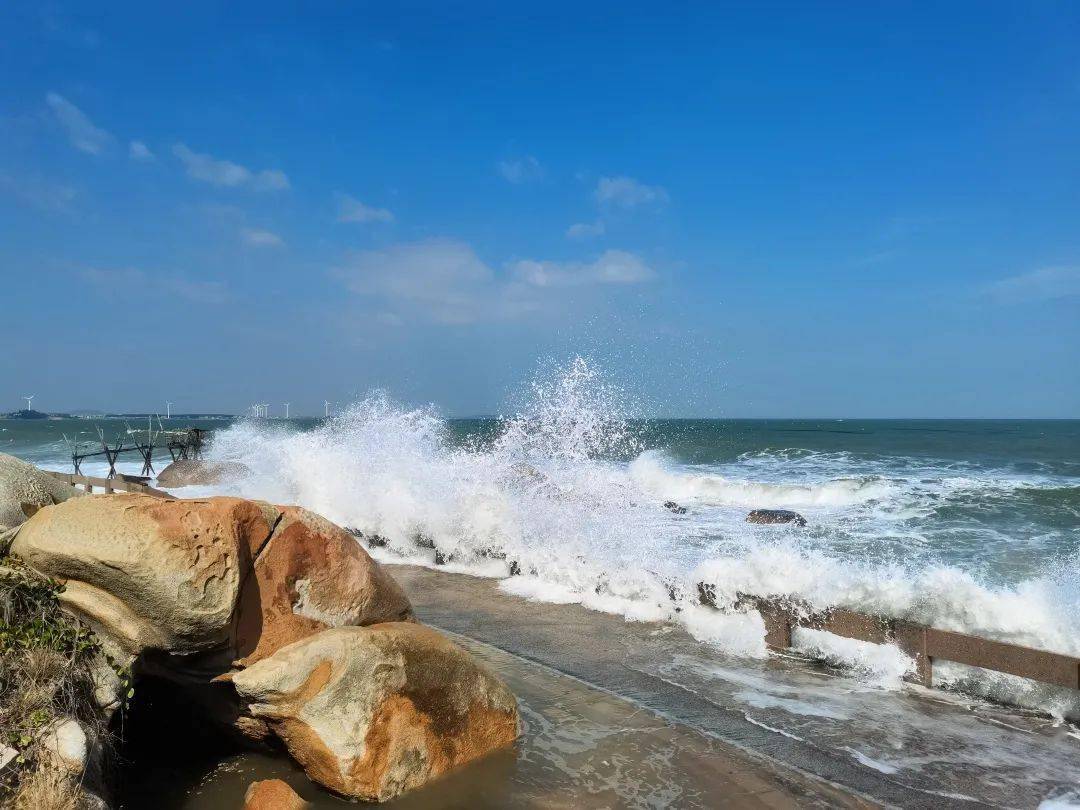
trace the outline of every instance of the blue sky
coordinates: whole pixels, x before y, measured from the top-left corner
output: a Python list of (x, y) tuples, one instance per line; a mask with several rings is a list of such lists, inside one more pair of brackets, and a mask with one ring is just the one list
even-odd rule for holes
[(13, 2), (0, 9), (0, 268), (3, 296), (0, 408), (16, 408), (21, 393), (37, 393), (41, 408), (159, 409), (167, 397), (180, 409), (242, 411), (252, 402), (293, 402), (293, 412), (313, 413), (381, 386), (406, 403), (434, 402), (449, 415), (501, 412), (543, 361), (590, 355), (649, 413), (715, 416), (1080, 416), (1080, 8), (1071, 3), (884, 3), (606, 4), (230, 3), (68, 5)]

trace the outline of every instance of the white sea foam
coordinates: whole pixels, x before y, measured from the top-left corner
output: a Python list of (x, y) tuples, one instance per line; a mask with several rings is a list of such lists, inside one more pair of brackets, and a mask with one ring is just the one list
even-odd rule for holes
[(896, 646), (891, 644), (877, 644), (841, 637), (828, 632), (807, 628), (798, 627), (793, 630), (793, 647), (800, 652), (834, 666), (847, 668), (869, 683), (887, 689), (898, 689), (902, 684), (902, 678), (914, 670), (914, 662)]
[[(530, 599), (574, 603), (641, 621), (678, 622), (700, 641), (743, 656), (765, 655), (761, 617), (735, 610), (740, 594), (787, 596), (820, 607), (839, 605), (1067, 653), (1080, 653), (1080, 577), (1074, 560), (1052, 575), (1031, 577), (1010, 585), (998, 585), (923, 552), (929, 541), (908, 523), (955, 493), (1003, 486), (1001, 479), (938, 475), (932, 489), (915, 471), (891, 477), (844, 454), (789, 453), (790, 479), (783, 480), (785, 456), (745, 458), (745, 478), (732, 463), (721, 471), (681, 466), (660, 452), (643, 451), (621, 408), (622, 397), (588, 364), (578, 359), (562, 374), (534, 386), (530, 403), (486, 442), (453, 442), (445, 422), (431, 409), (403, 409), (385, 395), (371, 395), (317, 428), (302, 433), (260, 422), (240, 422), (216, 435), (211, 458), (242, 462), (251, 475), (226, 486), (231, 492), (306, 506), (341, 524), (386, 540), (380, 557), (433, 563), (437, 554), (451, 569), (504, 578), (502, 589)], [(817, 640), (806, 650), (845, 666), (871, 684), (896, 683), (902, 661)], [(797, 508), (811, 517), (811, 528), (747, 526), (746, 510), (759, 507)], [(712, 586), (720, 612), (697, 606), (698, 582)], [(669, 499), (688, 507), (688, 514), (674, 514), (662, 506)]]
[(791, 508), (848, 505), (886, 497), (892, 489), (887, 482), (875, 479), (861, 479), (841, 478), (817, 484), (783, 484), (734, 480), (706, 472), (674, 472), (664, 461), (662, 454), (655, 452), (645, 452), (630, 464), (631, 479), (643, 490), (663, 499), (674, 500), (681, 503), (743, 507), (748, 509), (759, 508)]

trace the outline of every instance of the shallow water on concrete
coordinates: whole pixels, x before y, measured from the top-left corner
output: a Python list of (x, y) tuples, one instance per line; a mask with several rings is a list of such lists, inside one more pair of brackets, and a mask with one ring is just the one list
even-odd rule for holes
[(1039, 713), (1002, 706), (965, 695), (913, 686), (884, 689), (848, 670), (837, 671), (793, 655), (744, 658), (713, 649), (670, 624), (628, 621), (572, 604), (558, 605), (531, 602), (502, 592), (496, 582), (412, 566), (392, 566), (391, 571), (408, 592), (422, 621), (464, 634), (572, 674), (727, 743), (825, 779), (880, 802), (904, 807), (1039, 806), (1044, 800), (1076, 795), (1080, 782), (1080, 732), (1072, 725)]
[[(863, 805), (833, 789), (785, 774), (730, 750), (716, 740), (555, 671), (463, 637), (452, 637), (505, 679), (518, 698), (524, 728), (518, 744), (385, 805), (398, 810), (529, 808), (699, 808), (858, 807)], [(283, 779), (317, 808), (336, 808), (349, 804), (319, 789), (284, 758), (245, 753), (185, 763), (163, 763), (142, 773), (142, 782), (130, 786), (123, 807), (159, 810), (238, 810), (249, 783), (261, 779)]]
[[(504, 679), (519, 699), (524, 731), (516, 748), (474, 764), (388, 805), (397, 808), (581, 808), (862, 806), (868, 802), (903, 807), (936, 808), (984, 806), (1037, 807), (1045, 800), (1075, 795), (1080, 782), (1080, 735), (1073, 726), (1047, 717), (939, 690), (910, 687), (889, 690), (795, 656), (741, 658), (712, 649), (672, 625), (628, 621), (571, 604), (534, 603), (501, 591), (495, 581), (410, 566), (392, 566), (392, 573), (407, 591), (421, 620), (445, 631)], [(285, 759), (244, 753), (148, 768), (128, 793), (124, 808), (215, 810), (240, 807), (246, 787), (255, 779), (282, 778), (317, 807), (337, 807), (345, 803), (318, 788)]]

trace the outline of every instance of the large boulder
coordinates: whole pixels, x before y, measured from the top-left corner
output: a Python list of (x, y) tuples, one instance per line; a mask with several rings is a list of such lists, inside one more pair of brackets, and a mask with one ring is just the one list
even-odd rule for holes
[(224, 481), (242, 477), (250, 472), (246, 466), (237, 462), (207, 462), (195, 459), (181, 459), (166, 466), (156, 478), (158, 486), (165, 488), (178, 488), (188, 486), (209, 486), (218, 484)]
[[(66, 583), (60, 600), (93, 627), (97, 634), (134, 658), (149, 650), (183, 658), (190, 669), (200, 666), (222, 672), (235, 657), (252, 655), (262, 656), (317, 630), (342, 624), (366, 624), (411, 618), (411, 606), (400, 588), (346, 531), (301, 509), (233, 498), (170, 500), (132, 493), (74, 499), (39, 511), (21, 527), (10, 549), (36, 570)], [(309, 552), (302, 560), (289, 549), (291, 543)]]
[(411, 605), (401, 588), (388, 572), (368, 555), (352, 535), (319, 515), (298, 507), (283, 507), (274, 531), (255, 560), (253, 574), (242, 594), (236, 632), (239, 664), (249, 665), (273, 653), (282, 647), (326, 628), (413, 619)]
[(19, 525), (42, 507), (55, 504), (85, 494), (69, 484), (63, 482), (23, 460), (7, 454), (0, 453), (0, 532)]
[(325, 630), (288, 646), (232, 676), (232, 682), (250, 714), (264, 721), (311, 778), (337, 793), (370, 801), (385, 801), (450, 770), (512, 743), (519, 732), (516, 701), (506, 686), (459, 647), (431, 629), (411, 622)]

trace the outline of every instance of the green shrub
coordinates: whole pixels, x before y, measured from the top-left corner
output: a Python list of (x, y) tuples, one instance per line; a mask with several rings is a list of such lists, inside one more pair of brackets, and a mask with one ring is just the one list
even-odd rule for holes
[(49, 781), (39, 775), (38, 758), (42, 730), (59, 718), (73, 717), (102, 741), (107, 741), (106, 721), (95, 700), (95, 674), (105, 662), (120, 675), (125, 688), (130, 687), (130, 673), (119, 668), (104, 652), (100, 643), (90, 629), (62, 610), (58, 598), (64, 589), (61, 584), (30, 571), (14, 557), (0, 558), (0, 746), (8, 746), (18, 752), (14, 765), (0, 776), (0, 795), (21, 796), (34, 784)]

